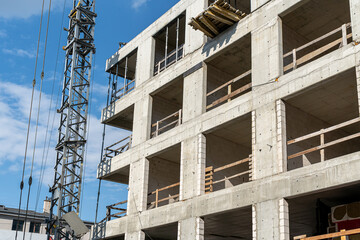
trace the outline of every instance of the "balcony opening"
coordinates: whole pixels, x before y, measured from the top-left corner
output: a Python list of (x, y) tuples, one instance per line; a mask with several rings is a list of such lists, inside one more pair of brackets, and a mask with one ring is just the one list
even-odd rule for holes
[(173, 223), (162, 226), (151, 228), (143, 230), (145, 232), (145, 236), (146, 234), (145, 240), (175, 240), (177, 239), (178, 229), (178, 223), (176, 222), (177, 223)]
[(251, 75), (251, 34), (248, 34), (233, 44), (216, 56), (207, 62), (207, 110), (210, 110), (222, 105), (252, 90)]
[(293, 70), (319, 58), (341, 47), (346, 45), (352, 41), (352, 37), (350, 21), (350, 9), (348, 0), (338, 1), (340, 0), (311, 0), (307, 1), (302, 1), (290, 10), (281, 15), (283, 32), (284, 74)]
[[(353, 240), (360, 239), (360, 195), (358, 194), (360, 190), (360, 184), (329, 190), (304, 196), (293, 198), (287, 200), (289, 207), (289, 217), (290, 239), (302, 239), (306, 237), (319, 236), (315, 239), (340, 239), (340, 237), (336, 238), (336, 235), (330, 235), (326, 236), (325, 234), (338, 234), (340, 231), (345, 230), (343, 233), (346, 239)], [(357, 231), (357, 234), (349, 235), (349, 230)]]
[(243, 183), (251, 181), (252, 169), (252, 155), (251, 118), (251, 114), (248, 114), (226, 124), (222, 125), (208, 133), (205, 134), (206, 138), (206, 159), (205, 182), (205, 193), (209, 193), (226, 188), (232, 187)]
[(148, 199), (147, 203), (148, 209), (154, 208), (167, 205), (179, 201), (180, 175), (180, 151), (182, 145), (178, 144), (174, 146), (167, 149), (162, 152), (148, 158), (149, 162), (148, 192)]
[(237, 239), (252, 240), (252, 211), (251, 206), (237, 209), (221, 213), (210, 215), (203, 217), (204, 221), (204, 239), (207, 240), (232, 239)]
[[(221, 1), (230, 4), (230, 6), (241, 11), (242, 12), (248, 14), (251, 12), (251, 5), (250, 0), (225, 0)], [(208, 6), (209, 6), (215, 2), (217, 0), (209, 0), (208, 2)]]
[(132, 91), (135, 87), (136, 70), (137, 56), (137, 49), (132, 52), (122, 59), (114, 66), (109, 70), (111, 81), (111, 87), (110, 104), (114, 103), (117, 100), (123, 97)]
[(360, 151), (360, 124), (358, 100), (355, 69), (352, 69), (335, 76), (290, 97), (284, 100), (285, 104), (286, 118), (287, 146), (288, 162), (287, 166), (289, 171), (290, 170), (321, 162), (352, 153)]
[(155, 137), (175, 127), (180, 125), (182, 122), (182, 115), (183, 93), (183, 78), (179, 77), (167, 85), (152, 94), (152, 109), (151, 132), (151, 138)]
[(185, 32), (186, 16), (185, 12), (184, 12), (162, 29), (154, 36), (155, 42), (155, 56), (154, 75), (158, 74), (179, 60), (183, 58), (184, 54)]
[(106, 208), (102, 212), (100, 209), (100, 215), (102, 220), (99, 223), (98, 227), (101, 229), (107, 221), (109, 221), (123, 217), (127, 215), (127, 190), (129, 182), (129, 177), (130, 167), (129, 165), (112, 172), (106, 176), (101, 178), (102, 180), (107, 180), (103, 184), (102, 191), (108, 191), (113, 193), (111, 197), (100, 200), (105, 204)]

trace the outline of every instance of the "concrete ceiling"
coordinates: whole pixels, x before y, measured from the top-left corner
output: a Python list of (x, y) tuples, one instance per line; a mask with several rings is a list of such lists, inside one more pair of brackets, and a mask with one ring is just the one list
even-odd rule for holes
[(176, 163), (180, 163), (181, 145), (182, 144), (178, 144), (176, 145), (171, 147), (159, 153), (157, 153), (157, 155), (150, 156), (149, 159), (151, 162), (151, 158), (155, 157), (159, 158), (172, 162)]
[(286, 103), (290, 104), (332, 125), (334, 125), (355, 118), (359, 116), (358, 102), (355, 69), (351, 69), (323, 82), (285, 99)]
[(178, 105), (182, 106), (183, 98), (183, 78), (177, 78), (159, 90), (155, 93), (151, 94), (154, 98), (158, 98), (160, 101), (161, 99), (178, 106)]
[(335, 29), (345, 23), (350, 23), (350, 15), (349, 0), (310, 0), (308, 1), (302, 1), (298, 4), (281, 15), (283, 24), (287, 25), (288, 27), (292, 29), (305, 38), (310, 41), (327, 33)]
[(238, 209), (223, 213), (219, 214), (206, 216), (204, 217), (205, 229), (205, 240), (219, 240), (223, 239), (230, 240), (237, 240), (241, 239), (246, 240), (252, 240), (252, 212), (251, 207), (245, 207), (247, 208)]
[(114, 117), (108, 119), (110, 120), (104, 121), (104, 122), (109, 125), (116, 127), (117, 127), (130, 131), (132, 131), (133, 125), (134, 106), (135, 105), (131, 105), (131, 106), (125, 109), (119, 113)]
[(210, 133), (216, 136), (226, 139), (230, 141), (241, 145), (248, 148), (251, 148), (251, 116), (252, 115), (248, 114), (246, 115), (241, 117), (230, 122), (220, 126), (215, 129), (208, 133)]
[(216, 55), (206, 63), (214, 67), (235, 77), (240, 75), (251, 69), (251, 34), (249, 34), (232, 44), (220, 54)]
[[(148, 229), (144, 230), (144, 231), (146, 234), (146, 240), (176, 240), (177, 238), (178, 226), (178, 222), (159, 227)], [(149, 237), (150, 235), (151, 239)]]
[(351, 203), (353, 202), (360, 201), (360, 184), (355, 184), (347, 187), (341, 186), (340, 188), (332, 189), (325, 191), (295, 198), (289, 199), (287, 200), (289, 205), (290, 229), (291, 239), (294, 236), (305, 234), (313, 234), (316, 229), (317, 222), (316, 219), (316, 205), (318, 199), (324, 204), (328, 207), (333, 207), (338, 205)]

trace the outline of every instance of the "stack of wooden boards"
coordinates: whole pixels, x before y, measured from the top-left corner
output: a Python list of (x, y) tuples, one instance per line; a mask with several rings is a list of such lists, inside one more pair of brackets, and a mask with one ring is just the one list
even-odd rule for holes
[(246, 14), (236, 9), (224, 0), (217, 0), (212, 4), (203, 12), (196, 17), (192, 19), (189, 25), (193, 27), (195, 30), (199, 30), (209, 37), (213, 38), (223, 31), (228, 27), (239, 21), (246, 16)]

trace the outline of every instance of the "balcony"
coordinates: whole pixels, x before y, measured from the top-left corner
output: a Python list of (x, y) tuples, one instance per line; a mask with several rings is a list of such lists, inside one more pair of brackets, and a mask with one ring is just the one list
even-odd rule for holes
[(284, 14), (280, 15), (282, 20), (283, 50), (283, 70), (284, 74), (288, 73), (302, 66), (345, 46), (352, 41), (350, 10), (349, 0), (308, 0), (310, 1), (300, 2)]

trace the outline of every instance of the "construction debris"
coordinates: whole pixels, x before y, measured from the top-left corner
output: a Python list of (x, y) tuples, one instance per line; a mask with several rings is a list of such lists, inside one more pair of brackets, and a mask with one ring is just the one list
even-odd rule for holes
[(196, 17), (191, 19), (193, 20), (188, 24), (196, 30), (200, 30), (207, 36), (213, 38), (219, 34), (230, 26), (239, 21), (247, 15), (241, 11), (236, 9), (224, 0), (217, 0), (212, 4), (204, 11)]

